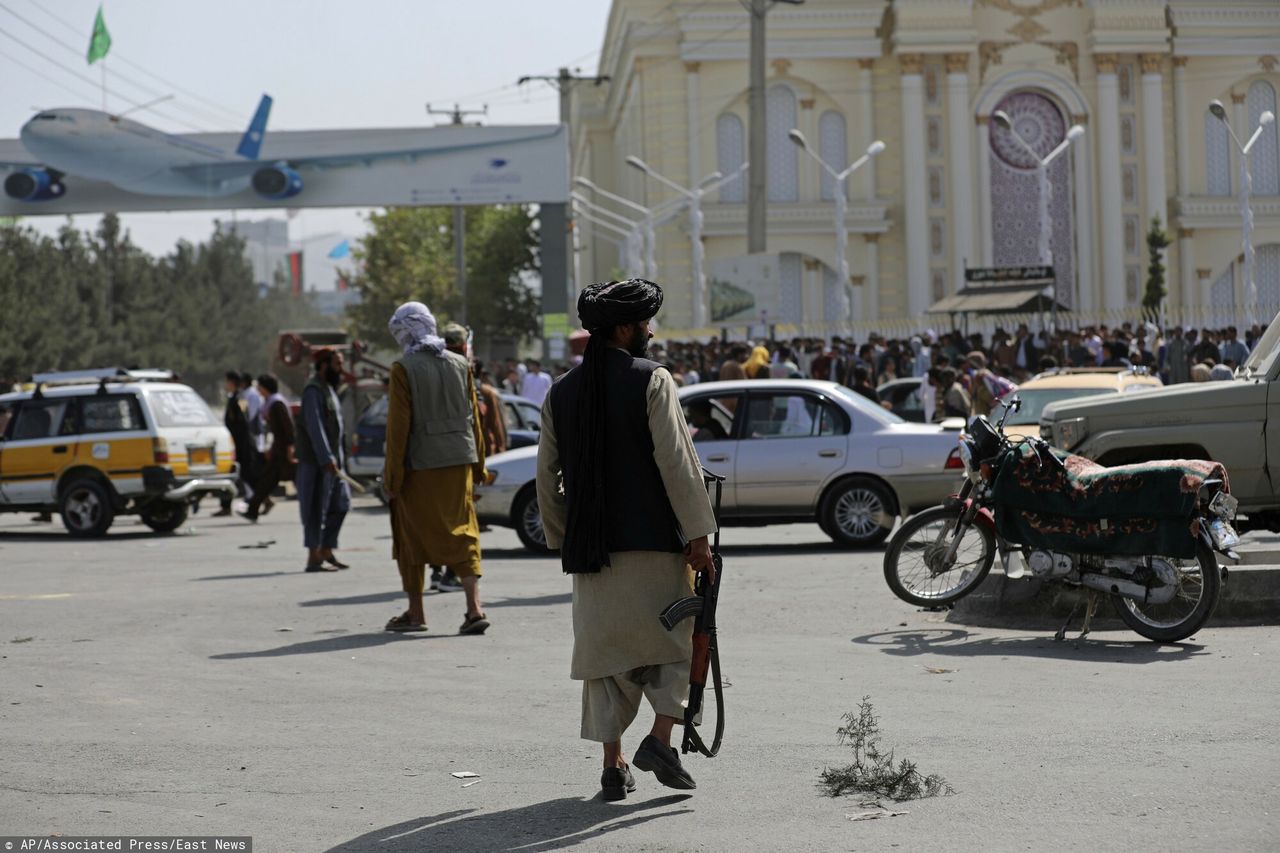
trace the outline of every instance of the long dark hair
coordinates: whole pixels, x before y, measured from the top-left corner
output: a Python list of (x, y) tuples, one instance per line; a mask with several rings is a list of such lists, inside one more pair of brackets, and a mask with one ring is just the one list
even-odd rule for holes
[(575, 469), (580, 481), (564, 488), (568, 499), (568, 513), (562, 563), (566, 573), (595, 573), (609, 564), (605, 527), (607, 492), (604, 455), (606, 448), (605, 418), (603, 414), (606, 390), (606, 362), (608, 345), (615, 329), (596, 329), (590, 335), (580, 368), (583, 373), (577, 412), (573, 413), (579, 423), (577, 448), (573, 448), (576, 464)]

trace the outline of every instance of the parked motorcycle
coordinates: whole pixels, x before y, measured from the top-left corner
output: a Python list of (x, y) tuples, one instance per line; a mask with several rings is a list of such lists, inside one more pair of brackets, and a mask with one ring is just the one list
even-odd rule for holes
[[(986, 416), (971, 419), (957, 449), (967, 475), (960, 492), (942, 505), (918, 513), (906, 521), (889, 542), (884, 561), (885, 578), (893, 592), (904, 601), (922, 607), (948, 606), (976, 590), (990, 571), (998, 551), (1008, 578), (1030, 577), (1090, 590), (1083, 631), (1086, 635), (1101, 595), (1110, 598), (1124, 624), (1146, 638), (1173, 643), (1194, 634), (1215, 609), (1225, 573), (1217, 564), (1215, 551), (1231, 556), (1240, 539), (1233, 528), (1237, 502), (1230, 494), (1226, 470), (1216, 462), (1175, 459), (1107, 468), (1052, 447), (1036, 437), (1012, 441), (1003, 434), (1004, 419), (1022, 404), (1015, 396), (994, 428)], [(1076, 610), (1056, 634), (1062, 640)]]

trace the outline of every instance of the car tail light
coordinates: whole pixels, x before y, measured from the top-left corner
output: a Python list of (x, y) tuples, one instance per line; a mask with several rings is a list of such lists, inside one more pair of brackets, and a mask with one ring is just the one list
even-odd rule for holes
[(965, 466), (960, 456), (958, 447), (951, 450), (947, 458), (944, 466), (944, 470), (963, 470)]
[(164, 438), (156, 437), (153, 440), (153, 448), (154, 462), (157, 464), (169, 464), (169, 456), (167, 442)]

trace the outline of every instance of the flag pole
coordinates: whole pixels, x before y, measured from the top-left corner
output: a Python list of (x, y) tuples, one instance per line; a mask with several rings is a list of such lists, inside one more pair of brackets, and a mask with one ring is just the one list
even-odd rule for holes
[(104, 112), (108, 112), (107, 95), (107, 74), (105, 56), (100, 60), (101, 66), (102, 108)]

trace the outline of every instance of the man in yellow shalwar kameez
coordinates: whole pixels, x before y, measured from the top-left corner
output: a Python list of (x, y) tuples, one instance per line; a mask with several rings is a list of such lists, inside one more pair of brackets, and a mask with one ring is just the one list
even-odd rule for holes
[(447, 566), (462, 582), (468, 608), (459, 633), (482, 634), (490, 624), (482, 609), (479, 594), (481, 559), (478, 522), (473, 499), (473, 483), (485, 477), (483, 440), (478, 405), (468, 358), (446, 348), (446, 341), (437, 334), (435, 318), (423, 303), (411, 302), (398, 307), (388, 327), (405, 354), (392, 365), (385, 447), (384, 487), (391, 504), (393, 549), (409, 604), (407, 611), (387, 622), (388, 632), (426, 631), (423, 597), (426, 564)]
[(692, 571), (705, 571), (713, 562), (707, 537), (717, 526), (671, 373), (643, 357), (651, 335), (649, 322), (662, 304), (662, 290), (650, 281), (632, 280), (593, 285), (582, 291), (577, 313), (591, 336), (582, 363), (555, 384), (544, 402), (538, 455), (537, 494), (548, 545), (561, 550), (563, 569), (573, 576), (573, 651), (570, 678), (583, 681), (581, 737), (603, 744), (602, 797), (607, 800), (621, 800), (636, 786), (621, 746), (622, 735), (635, 718), (643, 695), (655, 711), (654, 725), (633, 756), (636, 768), (652, 772), (664, 786), (687, 790), (697, 787), (670, 744), (672, 727), (682, 721), (688, 697), (692, 642), (690, 623), (667, 633), (657, 616), (671, 601), (692, 595)]

